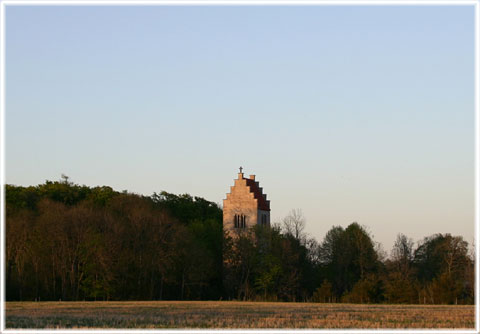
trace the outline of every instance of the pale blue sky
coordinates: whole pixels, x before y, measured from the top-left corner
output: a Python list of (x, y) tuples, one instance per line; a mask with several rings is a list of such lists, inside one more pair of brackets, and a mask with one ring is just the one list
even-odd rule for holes
[(333, 224), (345, 226), (354, 221), (366, 225), (388, 252), (400, 231), (416, 240), (438, 232), (462, 235), (472, 243), (474, 224), (474, 6), (313, 6), (293, 7), (203, 6), (185, 7), (159, 6), (6, 6), (6, 181), (11, 184), (34, 185), (68, 174), (74, 182), (91, 186), (106, 185), (147, 195), (164, 190), (174, 193), (190, 193), (221, 204), (241, 164), (247, 173), (255, 174), (271, 200), (272, 220), (279, 220), (293, 208), (301, 208), (307, 219), (307, 231), (320, 241)]

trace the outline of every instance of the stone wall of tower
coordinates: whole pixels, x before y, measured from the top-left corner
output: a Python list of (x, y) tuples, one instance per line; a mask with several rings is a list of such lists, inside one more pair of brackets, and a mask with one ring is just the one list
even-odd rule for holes
[(223, 228), (230, 233), (235, 233), (242, 232), (242, 229), (234, 229), (234, 215), (246, 215), (246, 228), (243, 230), (247, 231), (251, 227), (257, 224), (258, 220), (258, 203), (250, 189), (247, 185), (247, 180), (243, 178), (243, 173), (239, 173), (238, 177), (235, 181), (234, 186), (232, 186), (223, 203)]
[(258, 210), (257, 215), (257, 224), (262, 225), (262, 216), (265, 215), (266, 219), (266, 225), (270, 226), (270, 211), (260, 210)]

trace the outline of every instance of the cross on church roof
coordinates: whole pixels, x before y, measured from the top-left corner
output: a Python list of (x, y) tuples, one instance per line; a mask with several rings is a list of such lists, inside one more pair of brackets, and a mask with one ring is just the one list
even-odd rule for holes
[(240, 173), (242, 173), (243, 168), (241, 166), (239, 167)]

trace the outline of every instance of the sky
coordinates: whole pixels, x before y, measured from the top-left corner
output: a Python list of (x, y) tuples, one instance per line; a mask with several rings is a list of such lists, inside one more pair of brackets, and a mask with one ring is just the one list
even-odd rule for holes
[(6, 5), (6, 64), (5, 171), (6, 183), (27, 186), (60, 179), (63, 172), (75, 183), (91, 186), (104, 185), (145, 195), (164, 190), (176, 194), (188, 193), (221, 204), (242, 165), (247, 176), (254, 173), (271, 202), (271, 221), (278, 222), (293, 209), (301, 209), (307, 221), (306, 233), (320, 241), (332, 226), (347, 226), (354, 221), (364, 226), (388, 254), (399, 232), (417, 241), (436, 233), (459, 235), (472, 244), (474, 231), (474, 6), (24, 6)]

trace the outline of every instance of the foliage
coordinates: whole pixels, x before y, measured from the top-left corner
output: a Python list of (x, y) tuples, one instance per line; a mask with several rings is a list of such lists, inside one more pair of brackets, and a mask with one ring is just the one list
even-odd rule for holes
[[(75, 185), (66, 177), (61, 181), (53, 182), (49, 181), (39, 186), (26, 188), (7, 185), (6, 254), (7, 300), (72, 300), (185, 299), (217, 298), (221, 297), (221, 254), (222, 232), (221, 211), (215, 204), (200, 198), (189, 198), (164, 193), (162, 198), (115, 192), (109, 187), (91, 187)], [(179, 219), (170, 212), (178, 212), (180, 204), (186, 211)]]
[[(379, 264), (372, 239), (366, 230), (357, 223), (351, 223), (345, 230), (340, 227), (334, 227), (329, 231), (320, 247), (320, 259), (326, 273), (328, 280), (333, 283), (333, 290), (336, 299), (339, 299), (354, 288), (357, 283), (362, 280), (369, 274), (378, 272)], [(358, 291), (358, 285), (355, 290)]]
[(472, 280), (473, 260), (468, 254), (468, 243), (458, 236), (454, 237), (449, 234), (437, 234), (425, 238), (414, 253), (413, 265), (416, 272), (425, 302), (427, 299), (430, 303), (443, 304), (448, 304), (469, 303), (473, 302), (473, 284)]
[(326, 234), (321, 243), (305, 234), (306, 221), (300, 210), (294, 210), (279, 224), (255, 227), (238, 235), (231, 235), (222, 228), (222, 211), (217, 205), (202, 198), (162, 192), (147, 196), (115, 191), (108, 186), (92, 187), (76, 185), (63, 175), (62, 180), (29, 187), (6, 185), (6, 245), (5, 252), (6, 300), (200, 300), (216, 299), (368, 303), (471, 304), (474, 300), (474, 273), (473, 256), (468, 253), (468, 244), (460, 237), (447, 234), (437, 234), (424, 238), (415, 248), (412, 240), (400, 233), (388, 259), (364, 227), (355, 222), (346, 227), (334, 226)]
[(313, 301), (315, 302), (326, 303), (330, 303), (334, 301), (333, 296), (332, 288), (332, 284), (326, 279), (325, 279), (319, 288), (316, 289), (313, 295)]

